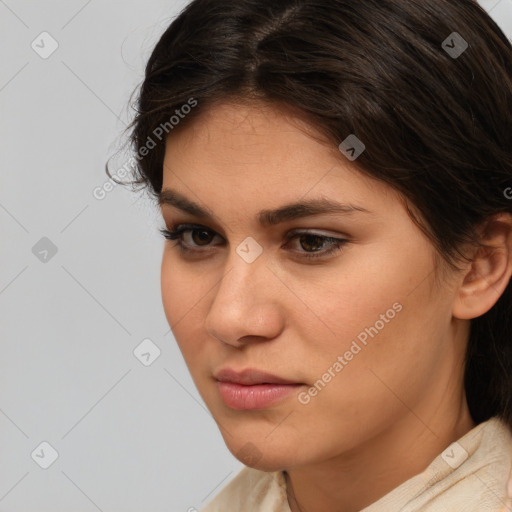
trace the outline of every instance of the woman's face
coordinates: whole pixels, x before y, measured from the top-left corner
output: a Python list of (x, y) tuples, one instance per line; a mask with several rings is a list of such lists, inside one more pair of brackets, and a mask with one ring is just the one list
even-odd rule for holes
[[(413, 422), (421, 428), (431, 427), (459, 401), (465, 334), (451, 315), (455, 286), (434, 284), (434, 252), (431, 244), (407, 214), (396, 193), (388, 185), (365, 176), (337, 148), (322, 143), (305, 133), (307, 126), (275, 109), (224, 104), (183, 126), (168, 138), (164, 162), (163, 191), (174, 190), (210, 214), (210, 218), (175, 207), (168, 193), (162, 194), (161, 210), (168, 230), (175, 224), (196, 223), (196, 231), (186, 231), (181, 238), (190, 251), (183, 253), (174, 241), (166, 241), (161, 270), (163, 303), (167, 319), (201, 396), (217, 422), (229, 450), (248, 465), (269, 471), (318, 462), (357, 450), (395, 427)], [(257, 377), (242, 384), (218, 383), (219, 371), (229, 369), (239, 373), (249, 369), (264, 372), (297, 385), (262, 384), (276, 379)], [(346, 205), (347, 211), (315, 214), (301, 207), (291, 208), (286, 215), (260, 215), (293, 203), (304, 203), (317, 199)], [(336, 242), (324, 237), (344, 240), (336, 250)]]

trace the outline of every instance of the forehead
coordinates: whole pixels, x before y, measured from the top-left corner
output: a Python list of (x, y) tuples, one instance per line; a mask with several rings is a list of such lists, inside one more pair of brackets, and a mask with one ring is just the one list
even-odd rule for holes
[(337, 145), (328, 141), (313, 127), (302, 118), (294, 117), (290, 111), (259, 104), (249, 105), (226, 103), (216, 106), (202, 113), (167, 138), (164, 162), (163, 189), (172, 188), (191, 198), (203, 198), (206, 204), (230, 203), (234, 207), (249, 207), (257, 198), (259, 209), (293, 202), (300, 198), (307, 199), (326, 197), (340, 202), (364, 205), (382, 203), (390, 194), (396, 202), (396, 196), (388, 185), (365, 174), (339, 151)]

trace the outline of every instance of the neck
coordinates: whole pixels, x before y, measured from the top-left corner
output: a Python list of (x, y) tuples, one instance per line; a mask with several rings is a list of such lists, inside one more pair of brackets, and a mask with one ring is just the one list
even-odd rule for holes
[(387, 430), (350, 452), (316, 464), (289, 469), (285, 473), (289, 505), (292, 512), (306, 512), (317, 510), (328, 512), (358, 512), (373, 503), (410, 478), (420, 473), (450, 444), (476, 426), (471, 417), (463, 396), (457, 414), (453, 414), (453, 409), (439, 408), (426, 424), (419, 418), (428, 416), (418, 415), (410, 410)]

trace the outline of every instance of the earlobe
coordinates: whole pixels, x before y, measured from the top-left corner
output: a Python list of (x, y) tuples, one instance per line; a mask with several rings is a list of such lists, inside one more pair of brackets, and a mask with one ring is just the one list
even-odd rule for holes
[(478, 317), (484, 314), (492, 308), (504, 291), (509, 283), (512, 272), (512, 216), (508, 214), (500, 214), (493, 217), (485, 223), (484, 227), (480, 232), (480, 242), (490, 247), (479, 248), (474, 250), (472, 261), (468, 266), (458, 290), (454, 301), (452, 315), (460, 319), (470, 319)]

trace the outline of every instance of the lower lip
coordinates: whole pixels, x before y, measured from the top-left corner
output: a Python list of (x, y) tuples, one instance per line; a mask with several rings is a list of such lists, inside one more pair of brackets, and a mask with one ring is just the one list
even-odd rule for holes
[(293, 393), (303, 385), (299, 384), (267, 384), (243, 385), (230, 382), (221, 382), (217, 382), (221, 397), (227, 406), (233, 409), (243, 410), (262, 409), (268, 407)]

